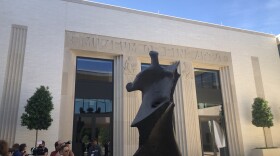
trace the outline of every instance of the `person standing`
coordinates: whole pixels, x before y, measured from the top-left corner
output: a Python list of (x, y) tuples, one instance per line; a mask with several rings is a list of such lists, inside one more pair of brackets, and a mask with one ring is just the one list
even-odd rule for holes
[(70, 148), (70, 141), (66, 142), (63, 143), (61, 145), (59, 141), (58, 143), (58, 147), (57, 145), (58, 152), (53, 156), (62, 156), (60, 155), (67, 156), (74, 156), (74, 154)]
[(27, 147), (25, 143), (21, 144), (20, 143), (19, 149), (14, 152), (13, 155), (14, 156), (27, 156), (28, 154), (26, 152), (26, 147)]
[(109, 140), (104, 144), (105, 152), (104, 156), (109, 156), (110, 140), (109, 142)]
[(38, 146), (37, 148), (33, 149), (33, 155), (40, 156), (47, 156), (48, 154), (48, 148), (45, 147), (45, 141), (43, 140), (41, 141), (39, 141), (37, 142)]
[(70, 147), (70, 144), (68, 140), (68, 143), (66, 145), (69, 149), (69, 156), (74, 156), (74, 154)]
[(59, 152), (60, 145), (64, 142), (60, 141), (56, 141), (54, 147), (55, 145), (55, 151), (52, 151), (50, 155), (51, 156), (56, 156), (57, 152), (58, 154)]
[(94, 138), (93, 140), (92, 138), (91, 145), (88, 149), (88, 156), (101, 156), (101, 147), (99, 146), (96, 138)]
[(59, 153), (57, 153), (61, 156), (69, 156), (70, 151), (69, 147), (65, 144), (61, 145), (61, 146), (59, 150)]
[(19, 150), (19, 145), (20, 144), (17, 143), (13, 144), (11, 151), (12, 155), (15, 151)]
[(0, 156), (9, 156), (9, 150), (8, 143), (6, 141), (2, 140), (0, 140)]

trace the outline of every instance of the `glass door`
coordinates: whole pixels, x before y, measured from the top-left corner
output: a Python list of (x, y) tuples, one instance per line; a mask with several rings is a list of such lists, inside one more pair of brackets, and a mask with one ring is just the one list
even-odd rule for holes
[(80, 156), (84, 155), (90, 145), (91, 140), (95, 138), (98, 140), (98, 143), (101, 147), (103, 155), (108, 156), (112, 156), (112, 152), (113, 125), (112, 120), (113, 122), (113, 61), (111, 60), (77, 57), (75, 95), (74, 111), (73, 128), (73, 151), (75, 155)]
[[(201, 139), (203, 151), (204, 156), (220, 156), (220, 149), (217, 148), (221, 147), (219, 145), (217, 146), (216, 138), (217, 138), (219, 134), (215, 133), (215, 127), (218, 119), (213, 118), (209, 117), (200, 117), (200, 127)], [(221, 143), (218, 144), (225, 143), (225, 139), (223, 138), (222, 139), (221, 137), (222, 141)]]
[(73, 137), (74, 139), (72, 143), (73, 143), (73, 151), (75, 155), (84, 155), (87, 151), (88, 147), (89, 147), (91, 142), (89, 141), (93, 138), (97, 139), (102, 151), (103, 156), (111, 156), (112, 150), (112, 145), (111, 143), (112, 137), (111, 116), (105, 115), (96, 114), (92, 115), (87, 114), (83, 114), (81, 115), (75, 115), (74, 123), (74, 127), (76, 127), (76, 129), (74, 129)]
[(94, 134), (96, 139), (97, 137), (98, 143), (101, 147), (103, 156), (107, 156), (112, 155), (112, 146), (111, 142), (112, 138), (111, 124), (111, 118), (107, 116), (100, 116), (95, 118), (95, 125), (94, 130), (95, 130)]
[(74, 120), (74, 128), (76, 129), (73, 129), (73, 139), (72, 143), (73, 143), (72, 149), (75, 155), (78, 155), (83, 156), (86, 150), (90, 140), (92, 138), (93, 134), (93, 128), (94, 130), (93, 123), (93, 117), (88, 115), (75, 115)]
[(195, 69), (195, 79), (197, 98), (197, 107), (198, 109), (201, 140), (202, 150), (203, 156), (228, 156), (227, 142), (226, 133), (225, 121), (223, 108), (223, 104), (222, 95), (219, 77), (219, 71), (215, 70)]

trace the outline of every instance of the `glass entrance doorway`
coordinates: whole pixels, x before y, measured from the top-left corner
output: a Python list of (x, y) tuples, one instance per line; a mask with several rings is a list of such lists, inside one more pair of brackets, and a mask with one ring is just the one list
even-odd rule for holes
[(96, 138), (98, 141), (98, 143), (101, 147), (102, 153), (104, 156), (108, 156), (112, 153), (111, 149), (112, 149), (111, 145), (112, 135), (111, 128), (112, 130), (111, 123), (111, 116), (100, 114), (93, 114), (95, 115), (89, 114), (82, 114), (80, 115), (75, 115), (74, 120), (74, 127), (77, 127), (74, 131), (73, 150), (76, 156), (77, 155), (84, 155), (87, 150), (90, 143), (91, 138)]
[(195, 69), (195, 78), (197, 98), (197, 107), (198, 109), (201, 140), (203, 156), (228, 156), (227, 141), (225, 123), (224, 113), (223, 108), (223, 104), (221, 88), (219, 78), (219, 71), (213, 70)]
[(89, 58), (82, 58), (78, 57), (77, 60), (76, 74), (75, 97), (74, 109), (73, 130), (73, 144), (72, 149), (75, 155), (82, 156), (87, 152), (87, 150), (91, 145), (91, 140), (96, 139), (101, 149), (102, 156), (112, 156), (113, 130), (113, 60), (108, 60)]
[[(202, 142), (203, 150), (203, 155), (206, 156), (222, 156), (221, 152), (224, 152), (224, 149), (226, 145), (225, 139), (224, 132), (219, 125), (219, 119), (211, 117), (201, 117), (199, 118), (200, 124), (201, 142)], [(217, 139), (218, 137), (218, 141)]]

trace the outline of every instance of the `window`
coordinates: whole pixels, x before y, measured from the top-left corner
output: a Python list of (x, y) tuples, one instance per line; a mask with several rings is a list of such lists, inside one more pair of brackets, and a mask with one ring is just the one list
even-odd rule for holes
[(84, 113), (91, 113), (95, 112), (102, 113), (107, 113), (112, 112), (113, 88), (113, 79), (112, 74), (113, 76), (112, 68), (113, 70), (113, 65), (112, 61), (106, 60), (93, 59), (83, 58), (78, 58), (77, 61), (76, 83), (75, 102), (75, 114)]
[[(148, 68), (151, 64), (146, 63), (142, 63), (141, 66), (141, 71), (142, 71)], [(161, 67), (165, 68), (166, 67), (169, 65), (161, 65)]]
[(214, 70), (207, 70), (199, 69), (195, 69), (195, 80), (197, 97), (198, 105), (198, 109), (199, 109), (216, 106), (221, 105), (222, 105), (222, 97), (219, 80), (219, 72)]

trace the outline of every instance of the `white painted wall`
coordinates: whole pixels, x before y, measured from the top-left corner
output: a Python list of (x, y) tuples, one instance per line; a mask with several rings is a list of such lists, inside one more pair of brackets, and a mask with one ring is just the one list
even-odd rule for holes
[[(20, 127), (20, 117), (27, 100), (39, 85), (48, 85), (53, 95), (55, 107), (53, 114), (54, 122), (48, 131), (43, 131), (39, 133), (39, 138), (46, 140), (48, 147), (53, 146), (54, 141), (58, 139), (59, 120), (61, 89), (62, 70), (64, 46), (64, 34), (66, 30), (123, 38), (199, 48), (231, 52), (232, 56), (235, 83), (245, 152), (248, 156), (252, 148), (258, 147), (264, 145), (264, 141), (262, 129), (254, 127), (251, 123), (251, 105), (256, 95), (256, 91), (253, 73), (252, 69), (251, 56), (255, 56), (259, 57), (266, 99), (268, 100), (274, 114), (275, 120), (274, 119), (275, 126), (271, 128), (275, 146), (280, 146), (280, 103), (279, 89), (280, 87), (280, 62), (275, 37), (271, 36), (245, 32), (232, 29), (216, 28), (219, 26), (205, 26), (208, 24), (198, 24), (191, 22), (152, 16), (142, 13), (117, 9), (108, 9), (91, 5), (80, 4), (58, 0), (39, 1), (35, 0), (2, 0), (0, 3), (0, 47), (1, 51), (0, 64), (0, 98), (1, 98), (3, 87), (11, 25), (16, 24), (28, 26), (27, 42), (23, 74), (17, 130), (16, 135), (16, 142), (26, 142), (29, 146), (33, 146), (35, 132), (30, 132), (24, 127)], [(68, 121), (72, 122), (72, 118)]]
[(13, 24), (24, 25), (28, 27), (27, 35), (27, 39), (24, 63), (22, 83), (20, 98), (20, 104), (19, 108), (15, 142), (21, 143), (26, 142), (29, 150), (34, 145), (35, 139), (35, 131), (30, 131), (23, 127), (20, 126), (20, 117), (26, 104), (26, 100), (33, 95), (37, 87), (41, 85), (49, 86), (53, 97), (54, 109), (52, 112), (52, 116), (54, 120), (48, 131), (39, 131), (39, 139), (42, 139), (46, 141), (46, 145), (52, 150), (55, 142), (58, 138), (60, 103), (61, 86), (64, 43), (64, 6), (62, 1), (56, 0), (45, 1), (29, 0), (24, 1), (20, 0), (2, 0), (0, 3), (0, 11), (1, 9), (0, 18), (0, 44), (1, 50), (0, 73), (0, 95), (2, 95), (3, 87), (3, 79), (5, 70), (11, 26)]
[[(4, 84), (4, 79), (6, 66), (7, 62), (7, 58), (9, 46), (9, 41), (11, 29), (11, 25), (7, 22), (5, 10), (4, 9), (0, 9), (0, 35), (0, 48), (1, 46), (0, 54), (1, 58), (0, 56), (0, 99), (2, 99), (3, 90)], [(4, 1), (0, 1), (0, 7), (4, 5)], [(1, 101), (0, 104), (1, 106)]]

